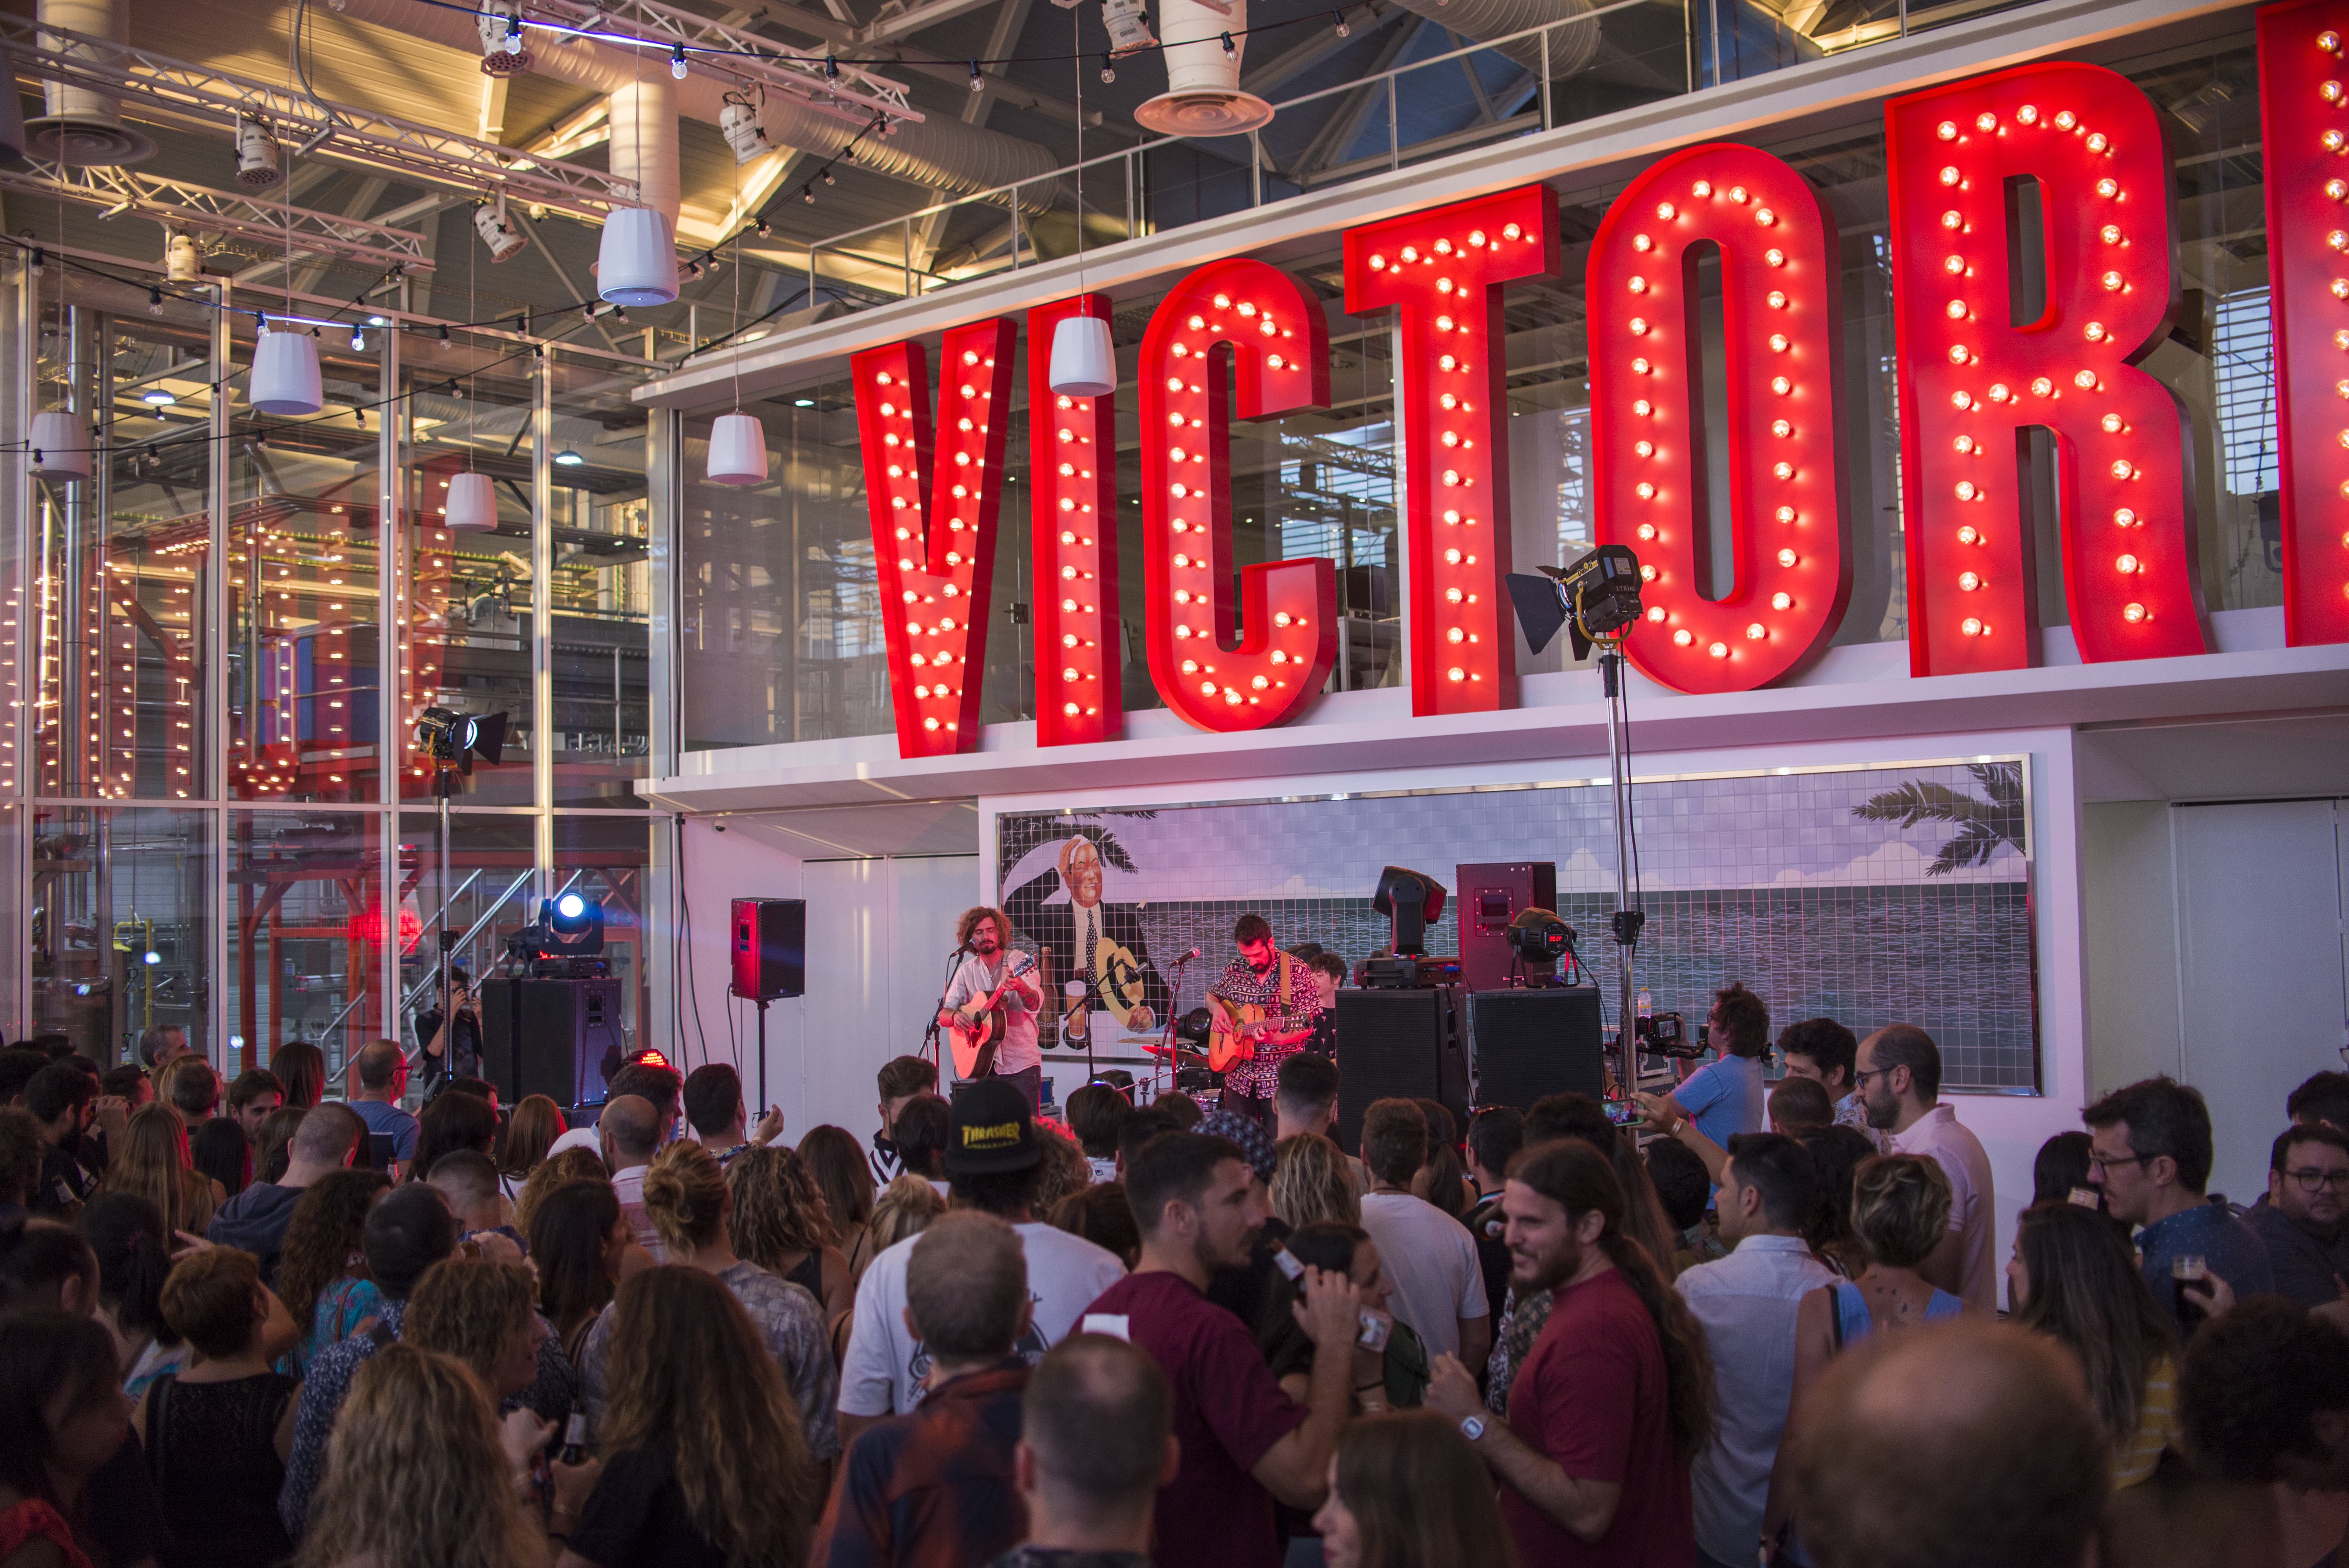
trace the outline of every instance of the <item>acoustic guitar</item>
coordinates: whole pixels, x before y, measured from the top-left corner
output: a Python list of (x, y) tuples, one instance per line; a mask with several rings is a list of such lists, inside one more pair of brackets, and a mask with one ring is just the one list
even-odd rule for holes
[(957, 1077), (965, 1080), (991, 1075), (995, 1057), (1008, 1023), (1001, 1001), (1012, 980), (1037, 970), (1041, 955), (1015, 952), (1001, 979), (989, 992), (953, 1010), (953, 1017), (947, 1026)]
[(1288, 1033), (1311, 1026), (1311, 1014), (1270, 1013), (1260, 1004), (1237, 1004), (1210, 993), (1206, 1002), (1213, 1014), (1207, 1064), (1212, 1072), (1223, 1073), (1255, 1055), (1257, 1038), (1263, 1034)]

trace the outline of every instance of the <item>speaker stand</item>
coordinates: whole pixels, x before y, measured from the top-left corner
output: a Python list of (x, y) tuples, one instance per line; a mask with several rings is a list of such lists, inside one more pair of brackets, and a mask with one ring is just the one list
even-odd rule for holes
[(757, 1031), (757, 1044), (759, 1054), (759, 1087), (758, 1101), (763, 1116), (764, 1107), (768, 1106), (766, 1024), (769, 1000), (762, 996), (756, 1000), (758, 1019)]

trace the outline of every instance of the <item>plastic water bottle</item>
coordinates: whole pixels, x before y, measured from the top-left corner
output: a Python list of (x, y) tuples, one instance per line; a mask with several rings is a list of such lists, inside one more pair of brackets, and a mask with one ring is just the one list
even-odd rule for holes
[(1637, 992), (1636, 1013), (1638, 1020), (1643, 1024), (1651, 1020), (1653, 1013), (1651, 995), (1649, 990), (1642, 988)]

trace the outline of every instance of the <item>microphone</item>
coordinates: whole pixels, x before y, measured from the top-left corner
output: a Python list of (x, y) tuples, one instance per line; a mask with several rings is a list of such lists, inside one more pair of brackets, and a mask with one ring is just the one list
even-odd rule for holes
[(1186, 963), (1200, 957), (1202, 949), (1195, 947), (1174, 961), (1176, 964)]

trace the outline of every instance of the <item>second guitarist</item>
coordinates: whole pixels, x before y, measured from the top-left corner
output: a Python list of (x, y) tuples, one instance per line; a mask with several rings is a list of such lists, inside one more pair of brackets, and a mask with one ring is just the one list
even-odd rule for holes
[(1272, 1106), (1279, 1062), (1303, 1048), (1315, 1035), (1315, 1022), (1323, 1010), (1311, 966), (1276, 950), (1268, 923), (1258, 914), (1241, 915), (1233, 930), (1238, 954), (1209, 989), (1209, 993), (1234, 1004), (1260, 1006), (1268, 1015), (1285, 1016), (1300, 1025), (1290, 1030), (1268, 1032), (1256, 1038), (1254, 1056), (1227, 1071), (1221, 1106), (1258, 1120), (1269, 1131), (1278, 1124)]
[[(965, 910), (957, 922), (957, 941), (967, 953), (948, 984), (939, 1019), (942, 1025), (952, 1022), (952, 1010), (989, 993), (1001, 984), (1010, 958), (1006, 940), (1011, 924), (1000, 910), (982, 905)], [(993, 1075), (1009, 1079), (1027, 1097), (1032, 1109), (1040, 1106), (1041, 1079), (1041, 1054), (1039, 1044), (1039, 1015), (1043, 995), (1033, 971), (1012, 978), (1001, 997), (1007, 1028), (994, 1056)]]

